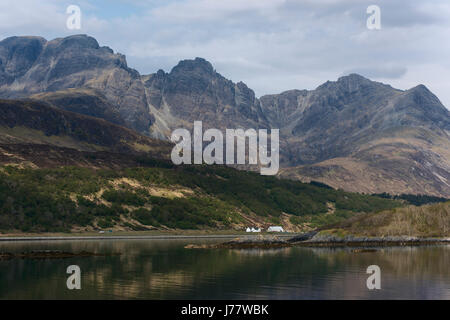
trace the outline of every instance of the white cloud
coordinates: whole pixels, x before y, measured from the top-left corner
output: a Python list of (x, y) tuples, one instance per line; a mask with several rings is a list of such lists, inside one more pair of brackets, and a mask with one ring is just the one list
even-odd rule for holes
[(170, 20), (174, 23), (186, 22), (213, 21), (217, 19), (230, 17), (232, 15), (246, 12), (257, 11), (261, 13), (276, 9), (278, 7), (286, 2), (286, 0), (228, 0), (224, 1), (210, 0), (188, 0), (184, 1), (176, 2), (152, 10), (152, 17), (166, 21)]
[(23, 30), (31, 30), (33, 29), (45, 32), (55, 28), (55, 25), (59, 22), (65, 22), (65, 17), (64, 15), (65, 7), (61, 7), (56, 4), (56, 1), (38, 2), (30, 0), (23, 0), (19, 1), (15, 0), (2, 0), (0, 3), (0, 27), (1, 33), (11, 32), (9, 33), (20, 32)]

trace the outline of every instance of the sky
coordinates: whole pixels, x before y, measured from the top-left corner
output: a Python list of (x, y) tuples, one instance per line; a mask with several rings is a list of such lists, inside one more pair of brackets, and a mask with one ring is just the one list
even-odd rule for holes
[[(258, 96), (277, 93), (292, 89), (313, 89), (328, 80), (335, 81), (338, 77), (351, 73), (358, 73), (373, 80), (383, 82), (404, 90), (423, 84), (436, 94), (446, 107), (450, 108), (450, 2), (445, 0), (190, 0), (23, 0), (0, 0), (0, 38), (24, 35), (38, 35), (49, 39), (76, 34), (87, 34), (96, 38), (99, 43), (127, 56), (128, 65), (143, 74), (154, 73), (160, 68), (168, 72), (181, 60), (202, 57), (211, 62), (216, 70), (228, 79), (245, 82)], [(78, 5), (81, 10), (81, 30), (69, 30), (65, 24), (69, 16), (65, 11), (69, 5)], [(372, 4), (380, 7), (381, 29), (371, 30), (367, 28), (367, 9)]]

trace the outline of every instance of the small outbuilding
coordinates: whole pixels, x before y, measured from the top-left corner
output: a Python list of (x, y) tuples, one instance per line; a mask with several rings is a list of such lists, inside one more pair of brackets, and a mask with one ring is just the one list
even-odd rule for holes
[(267, 232), (285, 232), (283, 228), (284, 227), (278, 226), (270, 226), (267, 230)]

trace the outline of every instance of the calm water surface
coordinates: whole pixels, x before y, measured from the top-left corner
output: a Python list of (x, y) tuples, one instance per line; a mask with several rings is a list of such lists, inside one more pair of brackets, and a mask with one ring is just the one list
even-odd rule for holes
[[(35, 250), (60, 250), (74, 252), (86, 251), (105, 254), (116, 253), (122, 254), (109, 256), (43, 260), (17, 259), (0, 262), (0, 299), (355, 299), (450, 299), (450, 246), (394, 248), (382, 248), (373, 253), (353, 253), (348, 249), (342, 248), (330, 249), (297, 247), (273, 250), (201, 250), (183, 249), (187, 243), (219, 242), (224, 240), (100, 240), (94, 241), (30, 242), (0, 243), (0, 252), (19, 252)], [(82, 290), (68, 290), (66, 286), (66, 268), (70, 265), (79, 265), (82, 272)], [(367, 267), (374, 264), (380, 266), (382, 274), (381, 290), (369, 291), (366, 287)]]

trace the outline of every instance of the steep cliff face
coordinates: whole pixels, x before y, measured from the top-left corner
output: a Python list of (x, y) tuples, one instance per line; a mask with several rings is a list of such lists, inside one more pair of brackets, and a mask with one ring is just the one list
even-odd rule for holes
[(77, 35), (64, 38), (60, 38), (50, 41), (35, 37), (15, 37), (6, 39), (0, 42), (0, 97), (5, 98), (20, 98), (44, 92), (52, 92), (65, 90), (71, 88), (87, 88), (100, 90), (109, 103), (116, 108), (127, 126), (141, 132), (147, 132), (152, 120), (146, 102), (144, 88), (138, 72), (128, 67), (124, 55), (116, 54), (108, 47), (100, 47), (98, 43), (94, 38), (83, 35)]
[(41, 53), (46, 42), (45, 38), (37, 37), (12, 37), (4, 40), (0, 43), (0, 86), (10, 85), (18, 78), (24, 76), (33, 65)]
[(168, 73), (161, 70), (155, 74), (145, 77), (146, 93), (151, 112), (155, 115), (156, 119), (153, 131), (156, 135), (168, 136), (173, 129), (179, 126), (190, 127), (194, 121), (203, 121), (206, 127), (223, 128), (250, 128), (269, 127), (268, 122), (261, 109), (259, 101), (255, 96), (254, 92), (241, 82), (236, 84), (217, 73), (209, 62), (201, 58), (182, 61)]

